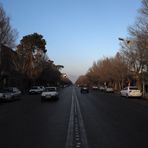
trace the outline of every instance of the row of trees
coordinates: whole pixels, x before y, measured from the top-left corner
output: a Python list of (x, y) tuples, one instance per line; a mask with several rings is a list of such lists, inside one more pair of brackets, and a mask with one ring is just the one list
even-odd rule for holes
[[(37, 33), (34, 33), (23, 37), (16, 49), (17, 54), (18, 54), (20, 59), (18, 64), (18, 68), (20, 72), (24, 74), (30, 79), (32, 83), (42, 84), (45, 85), (49, 84), (50, 85), (52, 84), (57, 85), (63, 83), (67, 83), (67, 80), (65, 82), (65, 77), (64, 79), (60, 70), (65, 67), (62, 65), (55, 65), (54, 62), (49, 59), (46, 53), (47, 52), (46, 47), (45, 48), (46, 42), (44, 38), (43, 40), (43, 36)], [(69, 83), (70, 83), (70, 79), (68, 82)]]
[(123, 84), (128, 83), (128, 79), (130, 75), (129, 75), (127, 66), (124, 62), (121, 55), (118, 52), (115, 57), (108, 58), (104, 58), (95, 62), (94, 62), (92, 66), (84, 76), (80, 76), (76, 82), (78, 84), (85, 84), (83, 83), (90, 85), (90, 86), (95, 85), (99, 85), (103, 86), (105, 85), (113, 87), (116, 89), (120, 89), (125, 85)]
[[(24, 78), (21, 80), (26, 80), (21, 84), (23, 85), (27, 85), (24, 87), (26, 87), (37, 84), (48, 85), (55, 85), (67, 83), (71, 83), (71, 81), (67, 78), (62, 77), (62, 72), (61, 74), (60, 70), (65, 67), (61, 65), (55, 65), (53, 61), (49, 59), (47, 55), (46, 42), (42, 35), (37, 33), (30, 34), (23, 37), (20, 42), (16, 47), (15, 42), (17, 38), (17, 31), (11, 27), (10, 22), (10, 18), (6, 16), (6, 14), (3, 8), (2, 4), (0, 4), (0, 45), (4, 45), (9, 47), (11, 48), (15, 48), (16, 56), (13, 56), (13, 59), (11, 59), (15, 65), (15, 66), (11, 64), (8, 66), (19, 75)], [(0, 71), (4, 71), (1, 64)], [(5, 59), (3, 58), (6, 62), (8, 57), (5, 57)], [(6, 74), (11, 77), (13, 76), (10, 74)], [(9, 73), (9, 70), (7, 70), (7, 73)], [(0, 72), (0, 76), (2, 77), (2, 75)], [(0, 62), (2, 59), (1, 57)]]
[(140, 12), (140, 16), (137, 18), (136, 23), (132, 26), (130, 26), (128, 31), (130, 35), (130, 36), (124, 39), (123, 38), (119, 38), (121, 47), (120, 51), (117, 53), (115, 57), (109, 58), (108, 57), (93, 63), (92, 67), (91, 67), (85, 75), (80, 77), (79, 78), (76, 83), (87, 83), (95, 85), (98, 84), (103, 85), (101, 84), (107, 83), (107, 85), (114, 85), (115, 88), (120, 89), (125, 85), (130, 84), (131, 81), (134, 80), (136, 81), (136, 85), (140, 88), (144, 87), (145, 84), (148, 78), (148, 0), (142, 0), (142, 7), (139, 12)]

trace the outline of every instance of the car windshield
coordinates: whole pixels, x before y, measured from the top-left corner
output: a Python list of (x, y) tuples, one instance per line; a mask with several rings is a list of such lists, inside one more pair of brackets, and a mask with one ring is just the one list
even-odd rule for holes
[(56, 91), (56, 88), (46, 88), (45, 91), (50, 91), (51, 92)]
[(6, 88), (2, 89), (1, 88), (0, 93), (10, 92), (10, 90)]
[(140, 90), (136, 87), (131, 87), (128, 89), (133, 90)]
[(33, 86), (32, 89), (38, 89), (40, 87), (36, 86)]
[(5, 89), (12, 92), (13, 90), (13, 88), (12, 87), (8, 87), (8, 88)]

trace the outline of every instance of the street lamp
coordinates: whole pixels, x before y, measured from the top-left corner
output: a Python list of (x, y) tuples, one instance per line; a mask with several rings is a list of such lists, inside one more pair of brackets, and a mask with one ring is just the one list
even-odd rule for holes
[(123, 41), (124, 41), (128, 44), (132, 41), (130, 40), (126, 40), (122, 38), (119, 37), (118, 40)]
[[(122, 41), (125, 45), (125, 46), (129, 48), (129, 43), (132, 41), (119, 37), (118, 40)], [(128, 86), (130, 86), (130, 80), (128, 78)], [(122, 46), (121, 44), (122, 48), (124, 48), (123, 44)], [(122, 85), (123, 85), (123, 84), (122, 83)]]
[(124, 39), (119, 37), (118, 40), (124, 41)]

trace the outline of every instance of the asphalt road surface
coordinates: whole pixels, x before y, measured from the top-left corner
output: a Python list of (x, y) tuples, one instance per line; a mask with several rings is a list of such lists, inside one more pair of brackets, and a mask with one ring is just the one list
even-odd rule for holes
[(81, 94), (79, 88), (72, 86), (59, 90), (59, 100), (55, 101), (41, 102), (40, 95), (23, 95), (20, 101), (16, 101), (7, 103), (0, 104), (0, 148), (148, 148), (148, 101), (146, 100), (132, 98), (128, 98), (121, 97), (117, 94), (110, 94), (103, 92), (95, 91), (91, 90), (89, 94), (85, 93)]

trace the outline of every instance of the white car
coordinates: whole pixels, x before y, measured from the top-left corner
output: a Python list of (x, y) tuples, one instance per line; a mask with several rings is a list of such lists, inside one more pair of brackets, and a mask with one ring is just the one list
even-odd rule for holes
[(31, 86), (33, 87), (29, 90), (29, 94), (39, 94), (43, 92), (45, 88), (42, 86)]
[(122, 90), (120, 92), (121, 96), (132, 97), (141, 97), (142, 96), (142, 92), (135, 86), (130, 86), (126, 87)]
[(92, 86), (93, 91), (94, 90), (98, 90), (98, 86), (94, 86), (96, 85)]
[(107, 87), (106, 90), (106, 92), (111, 93), (115, 92), (114, 91), (113, 88), (109, 87)]
[(105, 91), (105, 87), (101, 86), (99, 88), (100, 91)]
[(46, 87), (44, 91), (42, 92), (41, 97), (41, 101), (53, 99), (58, 99), (59, 97), (58, 96), (58, 92), (56, 87)]

